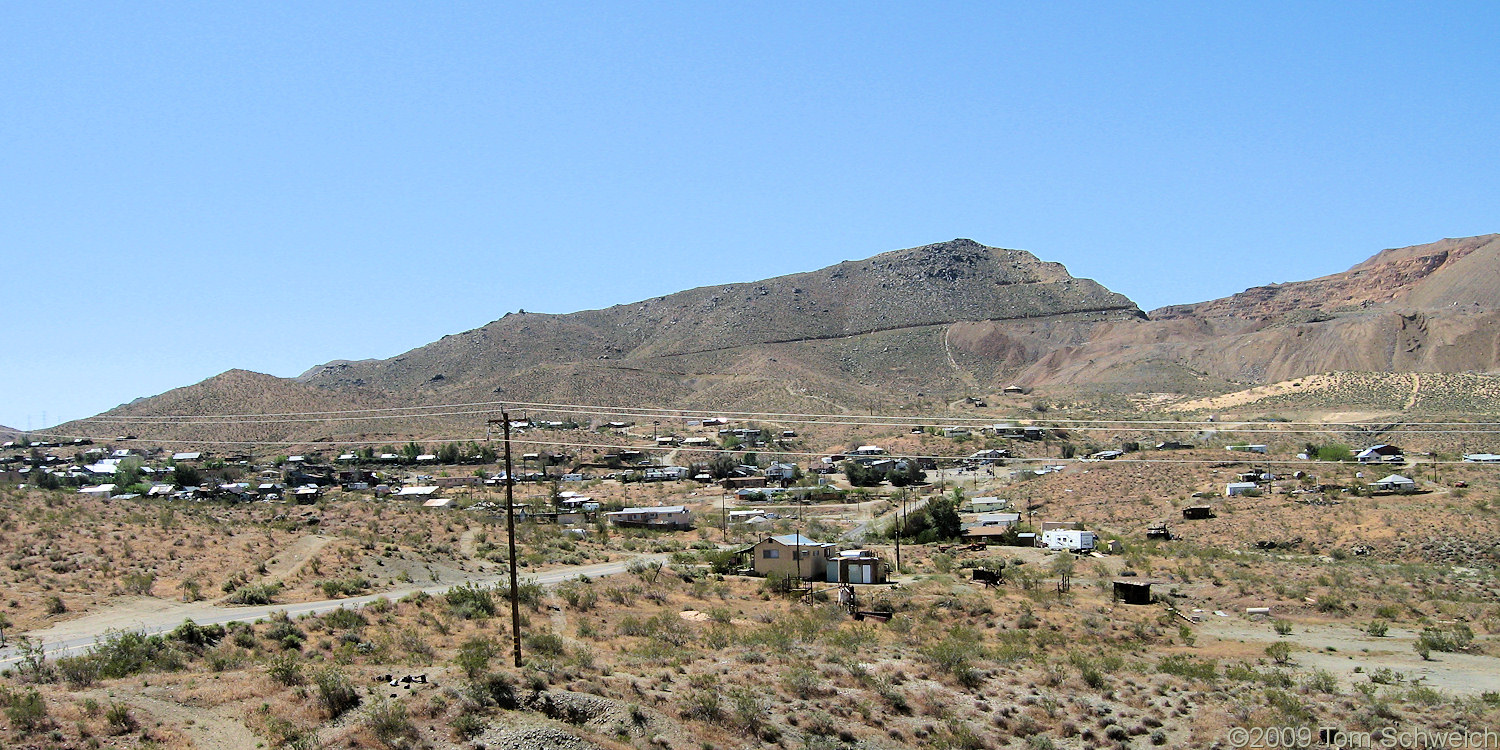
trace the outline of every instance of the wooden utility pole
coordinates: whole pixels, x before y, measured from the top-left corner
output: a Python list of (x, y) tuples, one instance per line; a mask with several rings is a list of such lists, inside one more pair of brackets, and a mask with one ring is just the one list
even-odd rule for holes
[(903, 516), (906, 500), (906, 490), (902, 487), (900, 497), (900, 506), (897, 510), (894, 518), (896, 531), (895, 536), (896, 573), (899, 575), (901, 571), (901, 536), (904, 531), (904, 520)]
[(522, 668), (522, 660), (518, 588), (517, 555), (514, 520), (512, 458), (509, 417), (507, 412), (502, 411), (502, 418), (504, 425), (504, 449), (506, 514), (509, 554), (509, 577), (510, 589), (509, 594), (511, 609), (513, 650), (515, 667)]

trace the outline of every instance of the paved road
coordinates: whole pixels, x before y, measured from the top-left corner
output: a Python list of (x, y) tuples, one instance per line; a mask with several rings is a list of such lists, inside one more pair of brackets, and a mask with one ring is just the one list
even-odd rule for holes
[[(205, 602), (187, 604), (161, 600), (151, 602), (158, 609), (123, 615), (115, 609), (104, 610), (26, 634), (44, 645), (46, 655), (53, 658), (91, 647), (99, 637), (111, 630), (129, 630), (154, 634), (172, 630), (188, 618), (199, 624), (225, 624), (231, 622), (251, 622), (283, 611), (293, 618), (305, 614), (319, 614), (341, 608), (357, 608), (382, 597), (394, 600), (419, 591), (438, 596), (454, 586), (472, 582), (486, 585), (509, 580), (506, 574), (486, 574), (424, 587), (410, 587), (356, 597), (296, 603), (238, 607), (219, 606)], [(629, 560), (522, 573), (522, 578), (548, 587), (582, 576), (601, 577), (624, 573), (633, 561), (666, 561), (667, 555), (643, 555)], [(13, 646), (0, 651), (0, 666), (7, 666), (19, 661), (20, 655)]]

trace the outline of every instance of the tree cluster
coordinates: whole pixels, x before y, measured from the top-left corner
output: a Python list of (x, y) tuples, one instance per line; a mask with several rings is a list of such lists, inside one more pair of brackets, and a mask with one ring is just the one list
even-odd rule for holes
[(925, 471), (913, 460), (896, 461), (890, 469), (873, 467), (853, 461), (844, 462), (842, 470), (851, 485), (858, 487), (875, 486), (888, 481), (892, 486), (903, 487), (918, 484), (926, 480)]

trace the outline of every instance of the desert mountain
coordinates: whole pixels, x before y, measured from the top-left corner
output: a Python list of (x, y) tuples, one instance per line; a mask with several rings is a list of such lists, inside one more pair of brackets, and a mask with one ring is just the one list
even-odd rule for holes
[(1382, 251), (1345, 272), (1307, 281), (1259, 287), (1219, 300), (1157, 309), (1143, 325), (1101, 327), (1085, 346), (1055, 349), (1027, 370), (1021, 379), (1036, 384), (1095, 387), (1108, 384), (1127, 390), (1187, 392), (1187, 388), (1151, 388), (1167, 370), (1178, 379), (1196, 378), (1205, 383), (1223, 381), (1237, 387), (1270, 383), (1328, 371), (1482, 373), (1500, 366), (1500, 235), (1487, 235)]
[[(237, 371), (113, 410), (109, 415), (320, 412), (402, 405), (508, 400), (689, 408), (836, 412), (940, 406), (968, 394), (992, 394), (1013, 383), (1060, 395), (1162, 394), (1170, 398), (1205, 397), (1331, 370), (1388, 373), (1493, 371), (1500, 354), (1500, 234), (1386, 250), (1338, 275), (1251, 289), (1221, 300), (1162, 308), (1147, 316), (1126, 298), (1023, 251), (994, 248), (963, 239), (897, 251), (764, 281), (705, 287), (616, 307), (565, 314), (515, 313), (389, 359), (329, 362), (291, 380)], [(462, 415), (419, 423), (329, 415), (224, 426), (219, 439), (372, 440), (463, 425), (467, 435), (482, 416)], [(157, 428), (160, 438), (203, 436), (206, 425)]]

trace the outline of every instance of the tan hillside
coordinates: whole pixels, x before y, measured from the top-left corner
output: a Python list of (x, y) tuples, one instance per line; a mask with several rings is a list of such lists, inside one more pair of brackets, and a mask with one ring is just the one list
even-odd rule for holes
[[(292, 380), (235, 372), (115, 410), (110, 416), (325, 411), (386, 406), (511, 401), (833, 413), (943, 408), (968, 394), (993, 397), (1010, 384), (1034, 389), (1043, 397), (1142, 395), (1155, 404), (1215, 396), (1327, 372), (1400, 373), (1486, 373), (1500, 365), (1500, 234), (1383, 251), (1343, 273), (1307, 281), (1254, 288), (1224, 299), (1158, 309), (1148, 318), (1126, 298), (1022, 251), (993, 248), (962, 238), (763, 281), (698, 288), (636, 303), (568, 314), (516, 313), (385, 360), (333, 361)], [(320, 418), (215, 426), (152, 428), (158, 434), (224, 440), (378, 440), (482, 433), (485, 408), (423, 420)], [(1500, 410), (1481, 388), (1470, 395), (1402, 401), (1397, 408)], [(59, 433), (117, 432), (108, 423), (68, 426)], [(1307, 389), (1297, 403), (1313, 409), (1319, 389)]]
[(1496, 371), (1500, 361), (1500, 234), (1383, 251), (1346, 272), (1308, 281), (1259, 287), (1220, 300), (1155, 309), (1147, 322), (1121, 322), (1100, 326), (1085, 344), (1055, 348), (1025, 371), (1020, 379), (1028, 385), (1128, 391), (1194, 392), (1182, 384), (1228, 384), (1231, 388), (1270, 383), (1331, 371), (1463, 373)]

